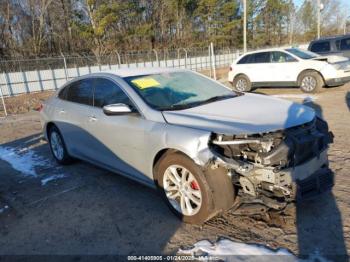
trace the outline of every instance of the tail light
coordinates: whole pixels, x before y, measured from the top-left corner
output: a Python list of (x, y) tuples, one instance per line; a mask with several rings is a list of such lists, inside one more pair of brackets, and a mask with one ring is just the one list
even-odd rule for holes
[(231, 71), (233, 71), (233, 69), (231, 65), (229, 69)]

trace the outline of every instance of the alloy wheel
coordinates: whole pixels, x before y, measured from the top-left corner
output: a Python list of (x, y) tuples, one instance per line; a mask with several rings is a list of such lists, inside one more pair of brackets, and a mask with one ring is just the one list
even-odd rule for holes
[(50, 136), (50, 143), (52, 150), (52, 151), (54, 155), (58, 160), (62, 160), (64, 156), (64, 151), (63, 144), (62, 140), (60, 136), (57, 132), (53, 131)]
[(246, 91), (248, 85), (246, 80), (241, 78), (241, 79), (238, 80), (236, 84), (236, 90), (242, 92)]
[(202, 203), (202, 195), (200, 187), (198, 182), (192, 173), (184, 167), (179, 165), (170, 165), (165, 171), (163, 178), (163, 185), (166, 196), (173, 208), (183, 215), (188, 216), (192, 216), (198, 213), (201, 207)]
[(301, 85), (302, 89), (309, 92), (313, 91), (316, 87), (317, 86), (317, 82), (315, 78), (311, 76), (305, 76), (302, 80)]

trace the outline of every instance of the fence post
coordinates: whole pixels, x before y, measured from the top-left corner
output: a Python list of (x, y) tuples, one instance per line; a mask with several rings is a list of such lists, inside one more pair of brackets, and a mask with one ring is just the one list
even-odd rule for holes
[(2, 90), (2, 85), (0, 85), (0, 94), (4, 110), (5, 116), (6, 117), (7, 116), (7, 112), (5, 103)]
[(8, 89), (10, 96), (11, 96), (15, 95), (12, 87), (12, 83), (10, 78), (8, 74), (9, 73), (4, 72), (4, 77), (5, 83)]
[(68, 77), (67, 66), (66, 59), (63, 53), (61, 51), (61, 55), (63, 59), (64, 65), (65, 77), (66, 81), (68, 81)]
[[(160, 63), (158, 58), (158, 54), (156, 50), (154, 49), (151, 50), (154, 52), (154, 53), (156, 57), (156, 62), (157, 60), (158, 67), (160, 67)], [(153, 62), (152, 65), (153, 67)]]
[(26, 73), (25, 72), (21, 70), (22, 76), (26, 91), (29, 95), (30, 91), (27, 78), (26, 75)]
[(118, 61), (118, 67), (120, 70), (121, 66), (121, 60), (120, 55), (118, 51), (115, 51), (117, 55)]
[(55, 70), (50, 67), (51, 73), (51, 74), (53, 81), (55, 89), (56, 91), (58, 89), (56, 76), (54, 71)]
[(146, 60), (147, 58), (145, 54), (144, 53), (142, 57), (143, 57), (142, 61), (143, 59), (143, 67), (146, 67)]
[[(184, 47), (183, 49), (185, 53), (185, 68), (187, 68), (187, 57), (188, 59), (187, 55), (188, 57), (187, 51)], [(190, 69), (191, 69), (191, 68), (190, 67)]]
[(44, 91), (44, 89), (41, 76), (40, 71), (41, 70), (36, 70), (39, 83), (41, 91)]
[[(209, 75), (211, 79), (212, 75), (212, 67), (211, 64), (212, 66), (211, 58), (212, 60), (211, 55), (211, 50), (209, 45), (208, 47), (209, 61), (210, 72)], [(207, 60), (206, 58), (206, 67), (208, 65)]]
[(163, 55), (165, 66), (166, 67), (168, 67), (167, 64), (168, 50), (167, 49), (163, 49)]
[(216, 81), (216, 70), (215, 65), (216, 67), (215, 63), (215, 59), (214, 50), (213, 44), (211, 41), (210, 47), (212, 58), (213, 75), (213, 76)]

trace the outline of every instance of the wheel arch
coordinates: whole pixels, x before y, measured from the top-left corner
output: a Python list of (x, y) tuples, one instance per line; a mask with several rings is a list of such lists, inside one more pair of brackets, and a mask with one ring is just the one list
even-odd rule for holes
[(249, 76), (244, 73), (239, 73), (235, 75), (233, 79), (233, 82), (237, 77), (241, 76), (245, 76), (244, 77), (248, 78), (248, 79), (251, 83), (251, 80)]
[[(209, 205), (212, 211), (213, 211), (208, 218), (209, 219), (217, 214), (225, 211), (229, 209), (233, 206), (235, 198), (237, 193), (236, 189), (233, 184), (231, 178), (232, 177), (228, 175), (228, 171), (225, 167), (221, 166), (217, 168), (199, 167), (202, 172), (204, 179), (209, 187), (210, 193), (212, 200)], [(153, 164), (153, 177), (155, 185), (159, 187), (155, 172), (156, 172), (157, 164), (165, 155), (173, 153), (181, 154), (187, 158), (192, 159), (189, 155), (180, 150), (172, 148), (164, 148), (157, 153), (154, 159)]]
[(309, 71), (314, 72), (315, 72), (320, 75), (324, 83), (325, 83), (325, 81), (324, 77), (321, 72), (315, 69), (311, 68), (309, 68), (302, 70), (298, 75), (297, 80), (297, 84), (300, 85), (301, 79), (300, 79), (303, 74)]
[(47, 140), (49, 137), (49, 132), (52, 127), (55, 126), (57, 127), (54, 122), (50, 122), (46, 123), (45, 127), (44, 134)]
[(154, 181), (156, 182), (155, 173), (154, 175), (155, 168), (160, 159), (167, 154), (175, 153), (179, 153), (182, 154), (187, 157), (191, 159), (192, 159), (189, 155), (180, 150), (173, 148), (164, 148), (160, 150), (159, 150), (156, 154), (154, 158), (153, 157), (152, 168), (153, 172), (152, 173)]

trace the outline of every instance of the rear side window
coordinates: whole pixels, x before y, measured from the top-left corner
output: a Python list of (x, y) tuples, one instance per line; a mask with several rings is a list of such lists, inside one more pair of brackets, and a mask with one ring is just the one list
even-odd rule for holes
[(253, 55), (254, 57), (254, 63), (269, 63), (270, 61), (270, 52), (260, 52), (262, 53), (257, 53)]
[(244, 56), (238, 63), (239, 64), (243, 64), (260, 63), (269, 63), (270, 61), (270, 52), (260, 52), (262, 53), (257, 53)]
[(237, 64), (245, 64), (249, 63), (249, 60), (251, 60), (252, 55), (247, 55), (245, 56), (239, 60)]
[(325, 41), (321, 42), (317, 42), (313, 44), (312, 43), (311, 50), (313, 52), (319, 53), (322, 52), (329, 52), (330, 50), (330, 42), (328, 41)]
[(93, 79), (83, 79), (85, 80), (80, 80), (71, 84), (68, 88), (67, 93), (66, 100), (73, 102), (92, 106), (93, 100), (92, 93), (93, 95), (92, 83)]
[(106, 105), (121, 103), (125, 104), (129, 106), (133, 106), (129, 98), (120, 87), (113, 82), (107, 79), (100, 78), (96, 78), (94, 82), (94, 106), (103, 108)]
[(350, 50), (350, 38), (344, 38), (346, 39), (342, 39), (340, 42), (340, 50)]
[(59, 91), (58, 96), (60, 99), (66, 100), (68, 87), (67, 86), (63, 88), (63, 89)]

